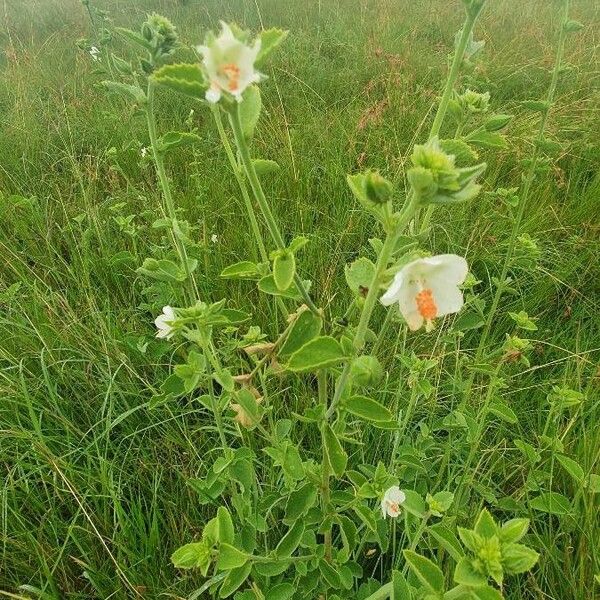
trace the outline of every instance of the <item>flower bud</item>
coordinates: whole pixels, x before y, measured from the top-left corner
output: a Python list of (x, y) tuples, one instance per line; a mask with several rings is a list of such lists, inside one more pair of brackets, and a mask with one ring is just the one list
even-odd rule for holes
[(408, 180), (418, 197), (427, 197), (435, 193), (437, 186), (434, 181), (433, 175), (431, 171), (422, 167), (412, 167), (407, 173)]
[(147, 21), (142, 25), (142, 34), (147, 41), (152, 42), (155, 48), (155, 57), (158, 57), (170, 55), (176, 48), (178, 41), (178, 35), (174, 25), (165, 17), (154, 13), (148, 17)]
[(364, 387), (372, 387), (378, 384), (381, 380), (383, 376), (383, 369), (379, 361), (375, 356), (363, 355), (355, 359), (352, 364), (351, 369), (352, 380), (354, 384)]
[(384, 204), (390, 200), (393, 190), (393, 184), (386, 179), (377, 172), (370, 171), (366, 173), (364, 182), (366, 197), (372, 202), (376, 204)]

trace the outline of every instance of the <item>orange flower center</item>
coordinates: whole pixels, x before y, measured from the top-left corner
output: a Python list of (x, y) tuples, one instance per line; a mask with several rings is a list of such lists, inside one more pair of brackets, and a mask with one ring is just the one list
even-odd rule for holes
[(425, 319), (430, 320), (434, 319), (437, 315), (438, 310), (433, 297), (432, 290), (430, 289), (425, 289), (417, 294), (416, 298), (417, 308), (420, 315)]
[(389, 507), (391, 511), (395, 513), (399, 511), (399, 507), (397, 503), (388, 501)]
[(239, 87), (240, 69), (235, 63), (229, 63), (222, 66), (221, 69), (222, 73), (227, 77), (228, 81), (228, 90), (232, 92), (236, 90)]

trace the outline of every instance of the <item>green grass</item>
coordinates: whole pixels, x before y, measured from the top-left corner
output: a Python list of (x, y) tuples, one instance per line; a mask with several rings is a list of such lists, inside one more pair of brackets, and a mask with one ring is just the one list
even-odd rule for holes
[[(0, 34), (0, 458), (4, 482), (0, 494), (0, 589), (9, 598), (126, 598), (136, 586), (145, 598), (185, 598), (203, 583), (199, 576), (174, 571), (168, 557), (177, 546), (194, 538), (213, 511), (200, 505), (186, 478), (203, 476), (218, 450), (214, 428), (205, 408), (188, 398), (152, 408), (150, 400), (181, 351), (154, 339), (152, 319), (168, 297), (134, 272), (145, 257), (162, 255), (169, 242), (150, 226), (161, 210), (152, 164), (139, 153), (148, 143), (144, 118), (96, 84), (108, 77), (75, 42), (94, 35), (82, 6), (75, 0), (6, 0)], [(232, 2), (102, 0), (115, 25), (136, 27), (154, 9), (175, 22), (185, 43), (196, 43), (221, 17), (257, 30), (262, 24), (290, 29), (290, 36), (273, 59), (262, 90), (264, 107), (255, 142), (255, 154), (276, 160), (283, 168), (266, 182), (267, 194), (287, 238), (301, 231), (312, 240), (301, 256), (301, 273), (312, 280), (316, 299), (332, 316), (344, 309), (343, 265), (363, 252), (367, 239), (379, 233), (357, 207), (345, 183), (345, 174), (371, 166), (401, 183), (413, 142), (424, 140), (461, 16), (459, 1), (357, 0), (241, 0)], [(516, 427), (494, 420), (477, 465), (477, 482), (464, 513), (470, 516), (486, 503), (501, 517), (528, 516), (534, 521), (528, 542), (543, 555), (535, 569), (507, 586), (507, 598), (591, 600), (599, 593), (593, 575), (600, 572), (600, 536), (597, 497), (579, 488), (547, 451), (534, 469), (513, 445), (518, 437), (538, 448), (548, 412), (547, 395), (555, 384), (584, 392), (586, 401), (549, 431), (587, 473), (600, 472), (599, 402), (600, 304), (598, 300), (600, 188), (599, 4), (590, 0), (573, 1), (572, 17), (586, 24), (584, 31), (567, 39), (566, 59), (572, 68), (562, 74), (547, 136), (564, 147), (545, 175), (537, 177), (522, 229), (538, 242), (541, 254), (537, 268), (513, 271), (517, 295), (504, 297), (490, 344), (498, 344), (515, 328), (507, 312), (523, 310), (538, 319), (530, 368), (514, 366), (502, 395), (519, 417)], [(210, 299), (230, 298), (271, 336), (277, 332), (275, 307), (246, 284), (218, 279), (224, 266), (245, 258), (252, 242), (237, 189), (207, 110), (161, 90), (159, 130), (179, 129), (194, 107), (193, 125), (204, 140), (194, 150), (180, 149), (167, 160), (178, 207), (195, 227), (201, 296)], [(520, 103), (545, 95), (555, 48), (559, 3), (549, 0), (490, 2), (476, 30), (487, 43), (479, 67), (464, 83), (491, 91), (493, 110), (515, 114), (506, 151), (481, 152), (488, 164), (483, 190), (519, 185), (537, 118)], [(505, 251), (511, 221), (494, 195), (481, 194), (472, 204), (434, 214), (433, 249), (465, 254), (480, 283), (476, 290), (489, 302)], [(434, 394), (420, 405), (410, 430), (411, 441), (422, 442), (424, 424), (433, 429), (457, 402), (452, 376), (458, 354), (446, 344), (442, 330), (405, 340), (394, 325), (381, 348), (388, 374), (381, 395), (395, 411), (406, 403), (405, 368), (393, 357), (401, 348), (437, 358)], [(578, 514), (559, 518), (526, 508), (539, 485), (578, 499)], [(290, 384), (275, 400), (283, 416), (309, 405), (315, 390)], [(391, 436), (370, 434), (352, 459), (372, 463), (390, 456)], [(293, 440), (317, 451), (315, 434), (298, 425)], [(448, 443), (439, 433), (426, 460), (440, 461)], [(121, 231), (115, 218), (134, 214), (135, 237)], [(478, 331), (466, 333), (460, 349), (468, 354), (478, 343)], [(375, 556), (365, 573), (382, 576), (382, 563)], [(451, 466), (460, 467), (461, 456), (451, 456)], [(117, 39), (111, 48), (128, 52)], [(475, 387), (475, 405), (484, 390)]]

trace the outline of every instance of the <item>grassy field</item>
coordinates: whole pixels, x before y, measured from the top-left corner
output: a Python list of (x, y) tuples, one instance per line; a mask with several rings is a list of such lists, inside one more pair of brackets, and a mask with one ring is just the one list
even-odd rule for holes
[[(0, 417), (0, 594), (10, 598), (127, 598), (187, 598), (203, 584), (200, 575), (174, 570), (169, 559), (173, 550), (198, 534), (211, 511), (185, 481), (204, 476), (218, 439), (206, 409), (189, 396), (155, 406), (152, 400), (181, 350), (154, 339), (153, 317), (170, 298), (135, 272), (145, 257), (160, 255), (169, 242), (152, 225), (161, 207), (152, 161), (141, 151), (149, 145), (144, 117), (97, 85), (109, 76), (76, 41), (96, 38), (92, 24), (79, 0), (4, 0), (0, 6)], [(524, 260), (511, 273), (516, 294), (504, 296), (488, 344), (497, 347), (516, 326), (507, 313), (525, 311), (537, 321), (529, 367), (517, 362), (505, 375), (507, 387), (499, 392), (518, 417), (516, 424), (492, 420), (473, 471), (472, 492), (458, 519), (466, 523), (485, 504), (501, 519), (524, 515), (533, 521), (526, 541), (542, 555), (530, 574), (512, 579), (504, 591), (510, 599), (591, 600), (600, 596), (600, 530), (598, 496), (577, 482), (554, 457), (557, 451), (574, 459), (586, 475), (600, 472), (600, 321), (599, 316), (600, 214), (600, 4), (592, 0), (573, 0), (571, 16), (586, 26), (569, 39), (546, 137), (561, 147), (534, 183), (522, 226), (523, 248), (536, 244), (536, 262)], [(354, 259), (377, 230), (357, 206), (345, 182), (345, 174), (367, 168), (379, 169), (394, 181), (402, 181), (413, 143), (424, 141), (462, 16), (459, 0), (187, 0), (92, 0), (94, 6), (106, 10), (110, 24), (135, 28), (154, 10), (172, 19), (185, 44), (196, 44), (221, 18), (254, 30), (275, 25), (291, 32), (272, 60), (262, 90), (264, 108), (255, 142), (255, 154), (278, 161), (282, 170), (265, 181), (265, 191), (287, 238), (302, 232), (311, 239), (301, 256), (301, 274), (312, 280), (315, 299), (331, 316), (344, 312), (344, 264)], [(506, 249), (510, 225), (507, 208), (492, 191), (520, 185), (538, 117), (522, 104), (545, 96), (556, 46), (559, 4), (553, 0), (490, 0), (477, 26), (475, 38), (487, 41), (476, 70), (460, 83), (490, 91), (492, 110), (516, 115), (507, 131), (508, 149), (480, 152), (488, 163), (482, 194), (471, 203), (435, 212), (431, 249), (467, 256), (481, 297), (489, 303)], [(246, 283), (219, 279), (222, 268), (245, 257), (252, 242), (237, 188), (208, 110), (164, 89), (158, 96), (160, 131), (187, 127), (201, 135), (201, 143), (174, 151), (166, 160), (177, 204), (194, 229), (201, 296), (214, 301), (224, 297), (253, 314), (253, 322), (273, 336), (279, 324), (275, 306)], [(407, 403), (406, 366), (394, 358), (401, 350), (437, 360), (429, 376), (435, 391), (420, 401), (406, 438), (452, 489), (468, 451), (438, 430), (441, 421), (457, 403), (456, 365), (478, 345), (480, 329), (466, 331), (458, 351), (450, 344), (443, 328), (418, 337), (390, 327), (379, 352), (387, 372), (379, 397), (396, 411)], [(390, 458), (392, 434), (366, 432), (352, 460), (373, 463)], [(312, 387), (290, 382), (280, 394), (279, 416), (302, 411), (311, 401)], [(550, 488), (573, 502), (568, 514), (554, 515), (530, 509), (529, 499)], [(553, 387), (581, 391), (584, 400), (556, 421), (548, 415)], [(317, 434), (298, 425), (293, 442), (310, 449), (318, 443)], [(366, 562), (365, 576), (383, 577), (383, 562), (376, 556)], [(485, 392), (485, 379), (476, 379), (472, 402), (475, 407)], [(116, 37), (107, 47), (126, 56), (130, 49)], [(377, 330), (385, 313), (379, 307), (373, 327)], [(192, 60), (192, 51), (180, 50), (179, 60)]]

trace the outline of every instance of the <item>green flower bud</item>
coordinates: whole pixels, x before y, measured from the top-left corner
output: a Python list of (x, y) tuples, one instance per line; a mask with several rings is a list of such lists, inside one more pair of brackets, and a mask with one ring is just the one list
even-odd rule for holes
[(479, 93), (469, 89), (467, 89), (463, 94), (458, 97), (461, 106), (466, 110), (472, 113), (481, 113), (489, 111), (489, 104), (490, 96), (489, 92)]
[(375, 204), (384, 204), (390, 200), (393, 190), (393, 184), (386, 179), (377, 172), (370, 171), (365, 174), (364, 186), (365, 184), (365, 192), (368, 199)]
[(354, 360), (351, 367), (351, 374), (353, 383), (359, 386), (366, 387), (372, 387), (378, 384), (381, 380), (383, 376), (383, 369), (379, 361), (375, 356), (363, 355)]
[(436, 193), (437, 188), (432, 171), (422, 167), (412, 167), (407, 173), (407, 177), (410, 184), (419, 198), (426, 198)]
[(170, 55), (176, 48), (178, 41), (178, 35), (174, 26), (166, 17), (153, 13), (142, 26), (142, 34), (146, 40), (153, 43), (153, 45), (156, 49), (155, 56), (158, 57)]
[(152, 41), (153, 35), (152, 29), (148, 23), (144, 22), (142, 25), (141, 32), (143, 37), (148, 41)]

